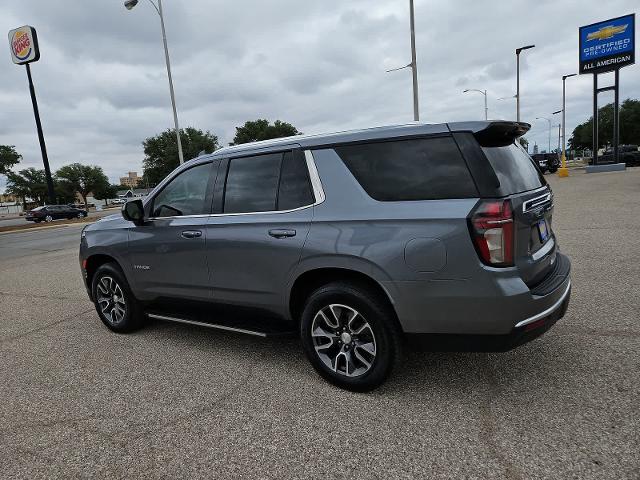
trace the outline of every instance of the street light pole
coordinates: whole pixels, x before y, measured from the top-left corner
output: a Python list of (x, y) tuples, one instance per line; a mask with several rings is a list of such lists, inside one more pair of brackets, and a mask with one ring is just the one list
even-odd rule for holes
[(412, 59), (411, 63), (412, 69), (413, 91), (413, 99), (414, 121), (419, 121), (419, 109), (418, 88), (417, 65), (415, 38), (414, 2), (414, 0), (410, 0), (410, 21), (411, 39)]
[(530, 49), (535, 47), (535, 45), (528, 45), (523, 47), (517, 48), (515, 51), (516, 55), (517, 67), (517, 81), (516, 98), (517, 120), (519, 123), (520, 119), (520, 53), (524, 50)]
[[(162, 5), (162, 0), (158, 0), (157, 6), (152, 0), (149, 1), (159, 15), (160, 19), (165, 55), (166, 66), (167, 70), (174, 120), (178, 149), (179, 160), (180, 164), (184, 164), (184, 158), (181, 140), (175, 97), (174, 89), (171, 70), (170, 60), (164, 21)], [(129, 11), (138, 4), (139, 0), (126, 0), (124, 5)]]
[(568, 170), (566, 167), (566, 129), (565, 131), (566, 125), (565, 119), (566, 107), (565, 103), (566, 99), (566, 79), (573, 76), (578, 75), (574, 73), (575, 74), (563, 75), (562, 77), (563, 87), (562, 122), (562, 148), (561, 167), (558, 172), (559, 177), (568, 177)]
[(547, 152), (551, 154), (550, 150), (551, 132), (551, 119), (550, 119), (546, 117), (536, 117), (536, 120), (541, 119), (543, 119), (547, 121), (548, 123), (548, 148)]
[(472, 89), (466, 89), (462, 92), (464, 93), (471, 92), (477, 92), (483, 95), (484, 95), (484, 106), (485, 120), (488, 120), (488, 113), (487, 96), (487, 92), (486, 90)]

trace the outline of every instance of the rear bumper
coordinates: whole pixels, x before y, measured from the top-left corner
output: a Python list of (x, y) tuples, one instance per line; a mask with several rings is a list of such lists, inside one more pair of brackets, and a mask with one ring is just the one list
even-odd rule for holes
[(479, 352), (502, 352), (507, 351), (534, 340), (545, 333), (559, 320), (565, 315), (570, 300), (571, 286), (569, 281), (566, 289), (560, 300), (550, 308), (536, 315), (523, 320), (517, 324), (509, 334), (503, 335), (428, 334), (416, 333), (405, 334), (408, 345), (416, 350), (448, 352), (454, 351)]

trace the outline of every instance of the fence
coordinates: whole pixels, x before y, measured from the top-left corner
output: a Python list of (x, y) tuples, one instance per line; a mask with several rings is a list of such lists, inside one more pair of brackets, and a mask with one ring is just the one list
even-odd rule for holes
[(22, 205), (0, 205), (0, 216), (11, 215), (16, 215), (21, 214), (23, 210)]

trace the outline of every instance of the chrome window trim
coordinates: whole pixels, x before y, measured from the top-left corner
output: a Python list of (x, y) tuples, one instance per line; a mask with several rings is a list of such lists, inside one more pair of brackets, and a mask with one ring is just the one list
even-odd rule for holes
[(303, 206), (288, 210), (268, 211), (230, 213), (208, 214), (178, 216), (160, 217), (151, 217), (147, 219), (148, 221), (174, 219), (222, 217), (271, 214), (286, 214), (311, 208), (324, 202), (326, 198), (324, 190), (315, 164), (315, 160), (310, 150), (304, 150), (305, 158), (315, 200), (313, 204)]
[(304, 152), (311, 181), (314, 195), (316, 201), (314, 205), (320, 204), (324, 202), (326, 198), (320, 177), (318, 173), (313, 154), (311, 150), (305, 150)]
[(518, 328), (534, 322), (550, 314), (558, 308), (559, 308), (569, 293), (571, 286), (571, 281), (569, 280), (565, 291), (557, 302), (555, 302), (552, 306), (540, 313), (526, 319), (516, 324), (514, 328)]

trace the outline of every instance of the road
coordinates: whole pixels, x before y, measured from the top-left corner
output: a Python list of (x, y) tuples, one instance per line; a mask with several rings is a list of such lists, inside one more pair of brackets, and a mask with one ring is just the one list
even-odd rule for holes
[(0, 233), (0, 261), (13, 259), (17, 259), (27, 256), (34, 256), (59, 251), (68, 251), (78, 247), (80, 238), (80, 233), (85, 224), (70, 224), (61, 227), (48, 226), (41, 228), (20, 231), (13, 233)]
[(296, 339), (269, 340), (155, 321), (132, 335), (115, 335), (102, 326), (86, 296), (77, 266), (78, 226), (0, 236), (0, 476), (7, 478), (94, 477), (141, 478), (369, 478), (640, 479), (640, 216), (640, 168), (625, 173), (587, 174), (575, 173), (568, 179), (549, 177), (556, 195), (555, 229), (563, 249), (573, 260), (573, 295), (567, 316), (542, 338), (508, 353), (408, 353), (406, 362), (384, 386), (370, 394), (347, 393), (324, 382), (309, 368)]

